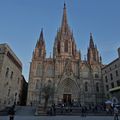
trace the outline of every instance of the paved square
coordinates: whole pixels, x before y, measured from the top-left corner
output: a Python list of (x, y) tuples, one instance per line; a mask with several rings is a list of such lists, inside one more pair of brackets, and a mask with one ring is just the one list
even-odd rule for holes
[[(15, 119), (13, 120), (114, 120), (113, 117), (114, 116), (89, 116), (85, 117), (77, 116), (15, 116)], [(9, 120), (9, 117), (7, 116), (0, 116), (0, 120)]]

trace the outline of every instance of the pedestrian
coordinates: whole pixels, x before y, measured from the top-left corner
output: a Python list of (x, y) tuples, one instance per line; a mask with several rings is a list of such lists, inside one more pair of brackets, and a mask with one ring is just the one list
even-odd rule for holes
[(9, 120), (14, 120), (14, 116), (15, 112), (13, 107), (9, 109), (11, 110), (8, 111), (9, 116)]
[(52, 107), (53, 107), (53, 115), (56, 115), (56, 107), (54, 103)]
[(114, 107), (114, 120), (119, 120), (118, 117), (118, 112), (119, 112), (117, 108), (118, 107)]
[(83, 106), (81, 108), (81, 116), (84, 117), (85, 117), (85, 110)]
[(61, 109), (60, 107), (61, 111), (61, 114), (63, 114), (64, 106), (64, 104), (61, 104)]
[(30, 103), (31, 105), (32, 107), (32, 102)]

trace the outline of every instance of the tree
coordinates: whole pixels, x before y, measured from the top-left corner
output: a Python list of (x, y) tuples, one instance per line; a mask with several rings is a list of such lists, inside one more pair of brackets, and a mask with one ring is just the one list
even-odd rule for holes
[(54, 91), (54, 90), (51, 84), (49, 83), (46, 85), (44, 85), (43, 90), (43, 96), (45, 100), (44, 105), (44, 110), (46, 110), (48, 103), (50, 97), (53, 97)]

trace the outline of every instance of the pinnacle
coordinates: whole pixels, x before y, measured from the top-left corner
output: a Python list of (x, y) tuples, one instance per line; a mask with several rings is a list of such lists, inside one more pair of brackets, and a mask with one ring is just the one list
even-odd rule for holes
[(43, 29), (42, 27), (39, 39), (39, 41), (44, 41), (43, 34)]
[(62, 32), (68, 32), (69, 30), (68, 22), (67, 21), (67, 15), (66, 8), (66, 4), (64, 3), (63, 13), (62, 22), (61, 28)]
[(91, 32), (90, 35), (90, 41), (89, 46), (90, 48), (94, 48), (93, 36)]

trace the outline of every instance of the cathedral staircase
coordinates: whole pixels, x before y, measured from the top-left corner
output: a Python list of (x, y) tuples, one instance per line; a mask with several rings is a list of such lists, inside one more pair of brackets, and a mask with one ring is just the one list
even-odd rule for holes
[(35, 106), (16, 106), (15, 109), (16, 113), (15, 111), (15, 115), (22, 116), (33, 116), (35, 112)]
[[(36, 108), (35, 115), (38, 116), (42, 116), (40, 115), (45, 116), (47, 115), (47, 110), (45, 111), (43, 106), (40, 106), (40, 105)], [(47, 109), (49, 109), (48, 107)]]

